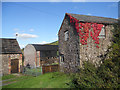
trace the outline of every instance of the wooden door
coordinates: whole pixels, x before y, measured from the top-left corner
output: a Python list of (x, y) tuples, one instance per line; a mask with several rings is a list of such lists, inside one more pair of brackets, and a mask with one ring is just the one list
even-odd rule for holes
[(17, 59), (12, 59), (11, 62), (11, 73), (18, 73), (18, 68), (19, 60)]

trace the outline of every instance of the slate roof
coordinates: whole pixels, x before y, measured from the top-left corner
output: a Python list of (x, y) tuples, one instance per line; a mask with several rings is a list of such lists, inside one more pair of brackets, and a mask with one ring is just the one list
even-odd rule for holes
[(0, 48), (0, 54), (21, 54), (22, 53), (18, 43), (16, 39), (10, 39), (4, 38), (0, 38), (0, 43), (1, 41)]
[(86, 15), (82, 15), (76, 14), (66, 13), (66, 15), (70, 15), (74, 17), (80, 21), (87, 22), (101, 23), (105, 24), (109, 24), (118, 23), (118, 19), (108, 18), (104, 17), (92, 16)]
[(35, 47), (36, 51), (47, 50), (58, 50), (58, 45), (47, 45), (35, 44), (31, 44)]

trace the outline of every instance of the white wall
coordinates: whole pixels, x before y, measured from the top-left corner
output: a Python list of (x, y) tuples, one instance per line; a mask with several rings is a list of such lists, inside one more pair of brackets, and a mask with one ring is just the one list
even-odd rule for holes
[(25, 48), (24, 51), (24, 66), (25, 66), (29, 63), (32, 68), (35, 68), (36, 67), (35, 60), (36, 55), (36, 51), (34, 47), (32, 45), (28, 44)]

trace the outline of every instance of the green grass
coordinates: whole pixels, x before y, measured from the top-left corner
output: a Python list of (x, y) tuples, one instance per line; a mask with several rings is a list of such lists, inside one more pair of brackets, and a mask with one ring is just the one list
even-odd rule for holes
[(16, 78), (16, 76), (11, 74), (9, 75), (2, 76), (2, 80), (10, 79), (15, 78)]
[(10, 79), (6, 80), (8, 81), (3, 81), (3, 83), (7, 83), (15, 81), (20, 81), (25, 79), (25, 80), (33, 77), (31, 76), (16, 76), (16, 78)]
[(58, 65), (60, 63), (51, 63), (53, 64), (48, 64), (51, 65)]
[(70, 77), (68, 75), (58, 72), (54, 72), (52, 73), (48, 73), (41, 75), (37, 77), (34, 77), (28, 76), (27, 81), (26, 79), (18, 81), (19, 82), (13, 83), (2, 87), (5, 88), (69, 88), (69, 86), (65, 83), (69, 83), (70, 81)]

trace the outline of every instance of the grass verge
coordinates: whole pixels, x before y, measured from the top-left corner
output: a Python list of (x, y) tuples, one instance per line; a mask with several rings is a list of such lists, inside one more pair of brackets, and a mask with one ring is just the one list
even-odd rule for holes
[(2, 80), (13, 79), (11, 78), (16, 78), (16, 76), (11, 74), (9, 75), (2, 76)]
[(58, 72), (54, 72), (52, 73), (48, 73), (41, 75), (37, 77), (32, 77), (31, 79), (31, 75), (30, 77), (29, 75), (27, 81), (26, 79), (18, 81), (19, 82), (13, 83), (2, 87), (5, 88), (69, 88), (69, 85), (66, 84), (70, 82), (70, 77), (68, 75)]

